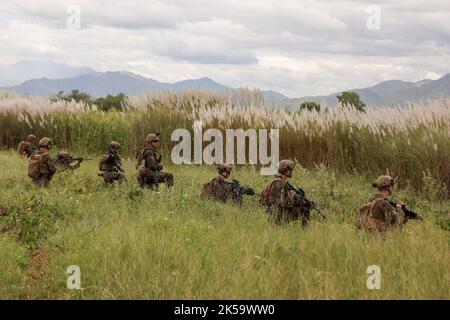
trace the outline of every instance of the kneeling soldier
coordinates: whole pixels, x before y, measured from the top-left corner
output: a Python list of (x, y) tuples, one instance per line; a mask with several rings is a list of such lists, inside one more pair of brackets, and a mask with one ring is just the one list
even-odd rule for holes
[(121, 183), (126, 180), (125, 177), (125, 171), (122, 167), (121, 160), (118, 154), (120, 147), (120, 143), (113, 141), (108, 145), (108, 153), (101, 158), (99, 164), (99, 170), (102, 171), (98, 176), (102, 176), (106, 184), (109, 185), (117, 181)]
[(28, 170), (28, 176), (32, 179), (35, 184), (39, 186), (48, 187), (51, 180), (56, 171), (56, 163), (54, 159), (50, 156), (49, 151), (52, 147), (52, 140), (48, 138), (42, 138), (39, 143), (40, 150), (32, 154), (29, 161)]
[(201, 193), (202, 198), (214, 199), (218, 201), (224, 202), (224, 203), (231, 199), (234, 204), (241, 205), (243, 200), (242, 194), (250, 195), (254, 195), (255, 193), (253, 189), (251, 188), (241, 186), (237, 179), (231, 182), (227, 181), (231, 174), (232, 166), (228, 164), (217, 164), (217, 170), (219, 175), (207, 183), (203, 185), (202, 195)]
[(302, 198), (299, 194), (288, 182), (292, 175), (296, 164), (290, 160), (282, 160), (279, 164), (278, 173), (275, 178), (263, 191), (260, 198), (260, 203), (266, 207), (268, 213), (270, 214), (269, 219), (273, 222), (277, 224), (287, 223), (294, 220), (300, 220), (303, 226), (307, 225), (310, 219), (310, 210), (316, 205), (304, 197)]
[(161, 160), (162, 156), (158, 149), (159, 149), (159, 136), (156, 134), (149, 134), (146, 138), (147, 146), (142, 150), (138, 156), (137, 162), (138, 176), (138, 182), (142, 188), (146, 188), (157, 189), (159, 184), (160, 183), (164, 182), (169, 189), (173, 186), (174, 182), (173, 174), (162, 171), (163, 167), (161, 164)]
[(422, 219), (419, 215), (414, 212), (407, 209), (404, 204), (396, 203), (389, 199), (393, 192), (396, 180), (390, 176), (381, 176), (371, 185), (379, 190), (369, 201), (361, 207), (357, 219), (357, 227), (360, 229), (364, 229), (373, 232), (375, 231), (384, 233), (388, 230), (391, 230), (399, 228), (406, 223), (408, 219)]
[[(66, 171), (70, 170), (73, 171), (79, 168), (84, 159), (80, 157), (79, 158), (75, 158), (65, 151), (61, 151), (56, 155), (56, 159), (57, 165), (59, 170)], [(77, 162), (74, 164), (72, 163)]]
[(33, 153), (39, 151), (39, 147), (36, 142), (37, 142), (37, 139), (35, 135), (29, 135), (26, 140), (27, 141), (21, 141), (19, 145), (17, 150), (20, 157), (22, 158), (25, 156), (29, 158), (30, 158)]

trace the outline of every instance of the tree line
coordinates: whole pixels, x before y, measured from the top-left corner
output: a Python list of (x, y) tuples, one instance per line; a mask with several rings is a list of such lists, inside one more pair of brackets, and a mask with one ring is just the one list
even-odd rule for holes
[[(342, 107), (351, 107), (361, 112), (365, 112), (366, 105), (361, 100), (359, 96), (356, 92), (348, 91), (344, 91), (341, 95), (337, 95), (338, 102), (340, 103)], [(321, 105), (314, 101), (306, 101), (300, 104), (299, 110), (300, 112), (306, 110), (311, 111), (315, 111), (319, 112), (321, 109)]]
[(90, 106), (95, 105), (102, 111), (107, 111), (115, 109), (117, 111), (124, 111), (124, 103), (126, 95), (122, 93), (115, 95), (108, 95), (105, 97), (94, 98), (86, 92), (82, 92), (78, 90), (72, 90), (71, 92), (66, 94), (62, 91), (55, 95), (50, 98), (53, 102), (59, 100), (70, 102), (71, 101), (80, 102), (84, 102), (85, 104)]
[[(86, 92), (82, 92), (78, 90), (73, 90), (69, 93), (65, 95), (63, 91), (58, 92), (56, 95), (51, 97), (52, 101), (62, 100), (68, 102), (72, 101), (83, 102), (87, 105), (96, 105), (101, 111), (107, 111), (115, 109), (117, 111), (123, 111), (124, 107), (123, 107), (126, 95), (122, 93), (115, 95), (108, 95), (105, 97), (94, 98)], [(352, 107), (361, 112), (364, 112), (366, 106), (361, 100), (359, 96), (356, 92), (348, 91), (344, 91), (341, 95), (337, 95), (338, 102), (344, 107)], [(300, 112), (306, 110), (319, 112), (321, 109), (321, 105), (314, 101), (306, 101), (300, 104), (299, 110)]]

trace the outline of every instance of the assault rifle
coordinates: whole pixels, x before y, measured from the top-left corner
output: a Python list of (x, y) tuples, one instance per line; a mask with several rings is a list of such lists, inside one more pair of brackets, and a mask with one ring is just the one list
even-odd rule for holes
[(80, 161), (78, 162), (86, 161), (95, 160), (91, 158), (78, 157), (70, 156), (68, 159), (69, 162)]
[(119, 160), (112, 154), (108, 154), (108, 161), (109, 161), (113, 162), (114, 166), (114, 169), (123, 173), (125, 172), (125, 171), (122, 166), (121, 160)]
[(288, 189), (292, 190), (293, 191), (298, 195), (301, 202), (301, 205), (309, 210), (316, 210), (319, 215), (325, 219), (327, 219), (327, 217), (320, 212), (315, 203), (315, 202), (307, 198), (304, 190), (300, 188), (296, 188), (293, 186), (288, 182), (287, 183)]
[(415, 220), (421, 220), (422, 222), (423, 218), (420, 215), (413, 211), (407, 208), (406, 208), (405, 204), (399, 203), (396, 202), (392, 200), (388, 200), (391, 205), (395, 207), (397, 207), (398, 203), (400, 205), (402, 210), (405, 214), (408, 219)]
[(232, 182), (228, 182), (231, 186), (232, 192), (237, 195), (247, 195), (254, 196), (255, 194), (255, 190), (250, 187), (248, 187), (242, 186), (238, 180), (233, 179)]

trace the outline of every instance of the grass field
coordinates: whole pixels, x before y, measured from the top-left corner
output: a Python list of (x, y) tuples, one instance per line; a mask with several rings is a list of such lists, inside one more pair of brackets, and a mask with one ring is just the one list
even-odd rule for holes
[(264, 103), (251, 91), (244, 91), (234, 96), (197, 92), (186, 92), (182, 94), (164, 93), (127, 97), (125, 112), (101, 112), (82, 103), (59, 101), (55, 102), (43, 97), (0, 97), (0, 149), (15, 148), (20, 141), (32, 133), (39, 137), (50, 136), (59, 148), (69, 148), (72, 152), (95, 154), (103, 152), (110, 140), (117, 140), (122, 144), (121, 153), (131, 156), (142, 150), (142, 144), (149, 132), (161, 132), (161, 147), (168, 156), (174, 145), (171, 135), (175, 129), (183, 128), (193, 132), (192, 128), (195, 121), (201, 120), (205, 131), (212, 127), (224, 133), (227, 129), (279, 129), (279, 152), (281, 158), (295, 159), (310, 169), (321, 163), (336, 170), (347, 172), (357, 171), (366, 174), (377, 175), (388, 170), (392, 174), (400, 177), (401, 185), (412, 187), (417, 191), (424, 191), (422, 182), (424, 173), (437, 181), (446, 197), (450, 196), (450, 101), (439, 100), (402, 108), (367, 108), (366, 112), (359, 112), (352, 108), (324, 108), (319, 112), (292, 112), (284, 109), (264, 108)]
[[(406, 189), (398, 190), (394, 198), (405, 202), (424, 217), (424, 222), (410, 221), (401, 232), (390, 234), (385, 238), (368, 238), (364, 232), (354, 229), (356, 209), (375, 191), (369, 186), (374, 176), (362, 176), (355, 173), (341, 173), (319, 166), (310, 171), (297, 167), (293, 180), (294, 184), (302, 186), (310, 197), (316, 201), (328, 220), (315, 216), (310, 227), (303, 230), (296, 222), (282, 228), (268, 224), (266, 214), (255, 197), (246, 197), (242, 208), (200, 200), (201, 184), (215, 176), (214, 168), (206, 166), (166, 166), (166, 170), (175, 174), (175, 187), (169, 194), (163, 185), (159, 192), (141, 191), (137, 184), (133, 161), (125, 161), (129, 182), (106, 189), (97, 174), (97, 161), (86, 162), (75, 174), (57, 174), (49, 189), (37, 189), (26, 176), (26, 160), (19, 160), (13, 152), (0, 152), (0, 187), (2, 191), (0, 201), (0, 299), (7, 299), (142, 299), (395, 299), (449, 299), (449, 239), (447, 215), (450, 211), (450, 201), (437, 197), (432, 179), (423, 179), (427, 186), (419, 196)], [(261, 176), (253, 167), (242, 167), (234, 171), (232, 176), (259, 192), (271, 178)], [(381, 267), (381, 290), (369, 290), (366, 286), (368, 275), (365, 271), (370, 264)], [(81, 290), (68, 290), (66, 268), (77, 264), (81, 270)]]

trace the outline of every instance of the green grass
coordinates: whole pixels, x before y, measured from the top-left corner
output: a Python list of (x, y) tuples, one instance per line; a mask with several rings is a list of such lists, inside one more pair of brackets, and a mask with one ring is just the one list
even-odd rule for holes
[[(312, 170), (296, 169), (292, 183), (302, 186), (329, 218), (325, 221), (315, 215), (310, 227), (304, 230), (296, 222), (282, 228), (270, 225), (257, 197), (246, 197), (242, 208), (200, 200), (201, 185), (215, 175), (214, 168), (206, 166), (166, 166), (166, 170), (175, 174), (175, 187), (169, 194), (163, 185), (159, 192), (142, 191), (138, 188), (133, 161), (125, 161), (129, 181), (123, 185), (106, 189), (97, 174), (97, 161), (87, 162), (74, 174), (57, 174), (49, 189), (37, 189), (26, 176), (26, 160), (19, 160), (12, 152), (0, 152), (0, 161), (3, 167), (0, 174), (1, 206), (8, 214), (0, 218), (0, 269), (0, 298), (59, 299), (358, 299), (449, 299), (449, 240), (444, 221), (450, 211), (450, 201), (430, 201), (424, 196), (418, 197), (406, 189), (398, 190), (394, 197), (424, 215), (424, 223), (410, 221), (401, 232), (390, 234), (384, 239), (370, 238), (353, 227), (357, 208), (374, 192), (369, 185), (373, 177), (339, 173), (322, 167)], [(251, 166), (234, 169), (232, 176), (260, 192), (270, 178), (261, 176)], [(81, 290), (68, 290), (66, 269), (70, 264), (81, 267)], [(382, 278), (380, 290), (367, 290), (368, 265), (380, 265)]]

